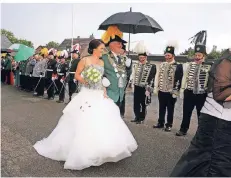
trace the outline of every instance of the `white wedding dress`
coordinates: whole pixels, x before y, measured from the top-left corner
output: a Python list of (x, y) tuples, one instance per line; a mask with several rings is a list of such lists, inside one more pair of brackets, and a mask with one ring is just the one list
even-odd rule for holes
[[(101, 80), (96, 87), (90, 88), (82, 87), (81, 91), (79, 92), (65, 108), (61, 117), (56, 127), (48, 137), (36, 143), (34, 147), (39, 154), (48, 158), (59, 161), (65, 161), (64, 169), (81, 170), (93, 166), (99, 166), (106, 162), (118, 162), (118, 161), (131, 156), (131, 153), (137, 149), (137, 143), (132, 134), (120, 116), (120, 112), (118, 106), (110, 99), (104, 98), (103, 94), (102, 83)], [(94, 65), (94, 67), (102, 73), (103, 73), (103, 67)]]

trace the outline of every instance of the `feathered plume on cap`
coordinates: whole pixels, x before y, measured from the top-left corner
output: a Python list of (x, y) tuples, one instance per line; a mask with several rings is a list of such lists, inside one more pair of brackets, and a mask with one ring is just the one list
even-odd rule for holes
[(61, 51), (57, 51), (56, 54), (57, 57), (59, 57), (61, 53)]
[(43, 48), (42, 50), (41, 48), (40, 54), (43, 55), (48, 55), (48, 49), (47, 48)]
[(72, 53), (79, 53), (81, 48), (80, 44), (78, 43), (72, 46), (71, 54)]
[(56, 49), (52, 48), (48, 51), (48, 55), (52, 55), (55, 56), (57, 51)]
[(128, 43), (121, 38), (123, 38), (123, 34), (119, 29), (117, 26), (113, 25), (114, 26), (109, 26), (107, 30), (102, 36), (102, 38), (101, 38), (103, 42), (107, 45), (109, 45), (110, 42), (117, 41), (124, 43)]
[(144, 45), (144, 41), (139, 41), (141, 42), (138, 42), (134, 48), (133, 52), (137, 53), (139, 55), (147, 56), (148, 51), (147, 50), (146, 46)]
[(68, 58), (68, 52), (66, 50), (62, 50), (64, 51), (61, 51), (59, 58), (62, 58), (60, 59), (64, 58)]
[(175, 52), (178, 48), (178, 42), (175, 40), (170, 40), (172, 41), (168, 41), (166, 45), (165, 53), (169, 53), (175, 55)]
[(206, 49), (207, 35), (207, 31), (204, 30), (199, 32), (198, 33), (189, 39), (189, 40), (191, 39), (193, 40), (189, 43), (194, 44), (195, 44), (195, 49), (194, 47), (195, 53), (198, 52), (205, 54), (206, 54)]

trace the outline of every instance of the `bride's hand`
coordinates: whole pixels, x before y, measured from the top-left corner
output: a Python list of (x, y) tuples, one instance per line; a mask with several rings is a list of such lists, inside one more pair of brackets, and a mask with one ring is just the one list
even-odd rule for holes
[(109, 98), (107, 94), (105, 92), (103, 96), (105, 97), (103, 98)]

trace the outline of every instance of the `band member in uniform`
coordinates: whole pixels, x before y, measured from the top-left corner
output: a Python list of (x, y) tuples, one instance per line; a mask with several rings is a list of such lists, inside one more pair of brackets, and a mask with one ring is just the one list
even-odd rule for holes
[[(177, 98), (179, 94), (181, 84), (183, 75), (183, 66), (175, 61), (175, 54), (176, 42), (169, 42), (169, 43), (166, 48), (165, 52), (165, 56), (166, 62), (162, 62), (160, 65), (159, 70), (157, 77), (157, 84), (155, 87), (155, 93), (159, 92), (158, 93), (159, 107), (159, 115), (158, 124), (153, 126), (153, 128), (164, 128), (164, 124), (165, 126), (165, 131), (170, 132), (173, 124), (174, 112), (175, 105)], [(165, 125), (165, 120), (166, 110), (167, 108), (167, 122)]]
[(35, 84), (34, 85), (35, 87), (34, 96), (42, 96), (44, 95), (45, 81), (45, 75), (47, 66), (47, 62), (48, 50), (47, 48), (43, 48), (40, 53), (40, 56), (38, 56), (38, 60), (36, 64), (35, 65), (33, 72), (33, 76), (35, 80), (34, 79)]
[(24, 61), (20, 61), (19, 65), (19, 69), (20, 81), (20, 88), (21, 90), (25, 90), (26, 88), (26, 76), (25, 75), (27, 62), (30, 60), (28, 59)]
[(184, 76), (182, 84), (182, 88), (181, 90), (183, 94), (184, 92), (183, 107), (183, 119), (182, 121), (180, 130), (176, 133), (177, 136), (181, 136), (186, 135), (190, 125), (191, 116), (194, 108), (195, 106), (197, 110), (197, 115), (199, 119), (200, 113), (200, 112), (203, 106), (207, 96), (207, 88), (209, 73), (210, 67), (211, 69), (211, 64), (207, 63), (205, 63), (206, 49), (206, 41), (207, 35), (206, 31), (201, 31), (195, 35), (193, 41), (195, 44), (195, 52), (194, 61), (189, 63), (186, 67), (186, 71), (184, 72)]
[(210, 70), (208, 89), (208, 95), (205, 102), (201, 112), (196, 133), (189, 147), (182, 156), (173, 170), (170, 176), (173, 177), (231, 177), (231, 108), (231, 48), (226, 50), (221, 58), (216, 60), (212, 66)]
[(25, 78), (26, 90), (30, 92), (31, 91), (33, 91), (34, 85), (33, 87), (34, 82), (33, 84), (33, 78), (32, 76), (34, 67), (36, 63), (36, 59), (33, 57), (36, 55), (32, 56), (31, 56), (28, 61), (26, 67)]
[(4, 83), (5, 83), (6, 79), (5, 70), (5, 65), (4, 67), (5, 61), (5, 55), (4, 57), (2, 53), (1, 60), (1, 82)]
[(134, 89), (134, 107), (135, 119), (131, 121), (136, 123), (138, 124), (142, 124), (145, 119), (147, 113), (146, 106), (151, 103), (151, 94), (153, 91), (154, 87), (154, 83), (156, 72), (156, 66), (151, 64), (147, 61), (147, 52), (146, 48), (143, 43), (144, 42), (139, 42), (135, 48), (134, 49), (134, 53), (135, 51), (138, 55), (139, 61), (135, 68), (134, 72), (133, 73)]
[(46, 99), (51, 100), (55, 99), (54, 98), (54, 87), (55, 85), (53, 83), (54, 81), (52, 77), (56, 72), (56, 66), (57, 62), (55, 58), (54, 60), (55, 53), (55, 49), (53, 48), (51, 48), (48, 52), (48, 59), (46, 73), (46, 85), (48, 98)]
[(127, 82), (127, 72), (126, 67), (130, 67), (131, 65), (131, 59), (125, 57), (121, 55), (122, 47), (122, 43), (127, 43), (121, 38), (123, 37), (123, 33), (119, 30), (117, 26), (109, 26), (106, 32), (103, 34), (102, 39), (105, 44), (107, 48), (107, 53), (106, 51), (104, 55), (103, 53), (102, 59), (104, 62), (104, 74), (111, 84), (107, 89), (107, 95), (116, 103), (119, 108), (120, 106), (123, 101), (125, 89)]
[(77, 89), (78, 85), (78, 83), (75, 79), (75, 72), (77, 68), (77, 66), (80, 60), (80, 56), (79, 52), (80, 48), (79, 44), (75, 44), (77, 45), (74, 45), (71, 52), (72, 54), (72, 59), (69, 71), (69, 79), (68, 83), (69, 91), (69, 102), (71, 101), (73, 93), (75, 93)]
[(5, 59), (4, 66), (3, 66), (5, 71), (4, 75), (5, 74), (6, 83), (9, 85), (11, 84), (10, 79), (10, 77), (12, 69), (12, 58), (10, 54), (11, 53), (7, 53)]
[(68, 54), (66, 50), (63, 50), (60, 55), (59, 57), (60, 61), (59, 65), (58, 63), (57, 72), (58, 75), (57, 84), (59, 96), (59, 101), (58, 99), (57, 103), (62, 103), (64, 102), (65, 94), (66, 86), (65, 88), (66, 84), (65, 80), (66, 78), (66, 72), (68, 71), (68, 67), (66, 63), (65, 64), (65, 59), (68, 58)]

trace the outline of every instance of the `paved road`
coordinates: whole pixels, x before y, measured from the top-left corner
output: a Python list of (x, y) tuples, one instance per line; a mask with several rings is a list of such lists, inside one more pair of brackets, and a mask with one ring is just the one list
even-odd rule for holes
[(1, 97), (2, 103), (1, 142), (2, 154), (1, 170), (2, 176), (22, 176), (24, 177), (29, 176), (38, 177), (42, 176), (49, 177), (67, 177), (78, 176), (87, 177), (96, 176), (100, 177), (109, 176), (124, 176), (122, 177), (136, 176), (143, 177), (150, 176), (154, 177), (159, 176), (163, 177), (168, 176), (179, 158), (188, 146), (195, 132), (197, 123), (196, 124), (195, 114), (188, 136), (179, 138), (174, 135), (180, 124), (180, 120), (182, 113), (182, 102), (178, 100), (176, 107), (174, 126), (172, 133), (167, 133), (161, 130), (154, 130), (151, 126), (156, 122), (158, 110), (158, 104), (156, 104), (156, 97), (153, 98), (153, 102), (149, 109), (147, 120), (144, 125), (136, 125), (128, 121), (133, 118), (132, 109), (132, 95), (128, 93), (127, 97), (126, 118), (127, 124), (137, 141), (139, 146), (137, 151), (131, 157), (116, 163), (109, 163), (105, 164), (100, 167), (92, 167), (82, 171), (63, 170), (64, 163), (47, 159), (37, 154), (32, 145), (37, 141), (48, 135), (56, 125), (61, 115), (64, 104), (59, 104), (54, 101), (50, 101), (40, 98), (34, 98), (31, 93), (22, 92), (11, 86), (3, 86), (1, 87), (2, 93)]

